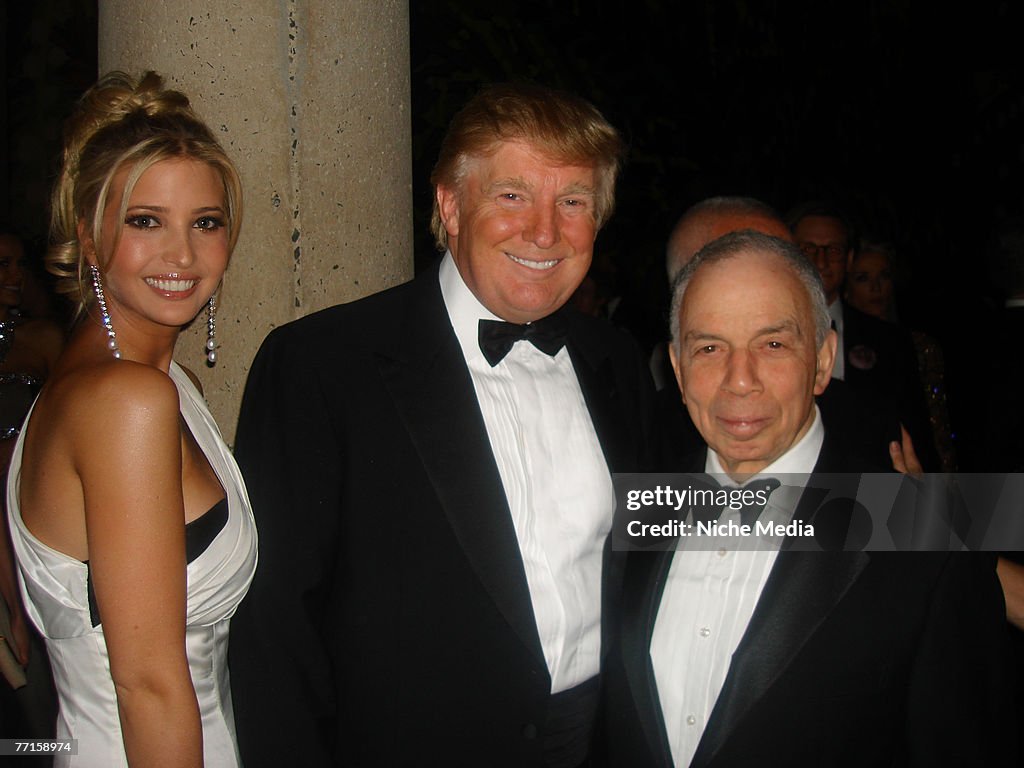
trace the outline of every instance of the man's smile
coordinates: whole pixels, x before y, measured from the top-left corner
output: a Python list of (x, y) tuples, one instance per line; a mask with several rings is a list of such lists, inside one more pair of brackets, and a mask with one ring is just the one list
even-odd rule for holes
[(507, 252), (504, 254), (514, 262), (523, 266), (536, 270), (545, 270), (550, 269), (560, 263), (561, 259), (552, 259), (540, 261), (534, 261), (521, 258)]

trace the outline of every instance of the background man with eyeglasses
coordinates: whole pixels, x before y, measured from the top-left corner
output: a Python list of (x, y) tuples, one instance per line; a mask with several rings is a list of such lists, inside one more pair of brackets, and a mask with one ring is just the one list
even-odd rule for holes
[(897, 423), (901, 424), (910, 435), (922, 466), (928, 470), (939, 469), (939, 461), (933, 438), (913, 343), (908, 333), (900, 327), (866, 315), (843, 302), (841, 292), (848, 268), (856, 252), (856, 236), (852, 226), (840, 210), (828, 204), (814, 201), (799, 205), (790, 212), (787, 221), (800, 248), (816, 267), (823, 283), (831, 317), (838, 336), (838, 347), (832, 376), (845, 382), (853, 390), (868, 400), (870, 406), (894, 424), (892, 440), (900, 440)]

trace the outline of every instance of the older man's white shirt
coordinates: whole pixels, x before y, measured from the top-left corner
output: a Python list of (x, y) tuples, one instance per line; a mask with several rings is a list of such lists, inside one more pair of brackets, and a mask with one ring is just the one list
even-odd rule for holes
[[(744, 549), (689, 547), (674, 554), (658, 611), (651, 642), (650, 653), (667, 735), (675, 765), (681, 768), (691, 763), (727, 675), (732, 657), (745, 632), (776, 559), (780, 540), (771, 536), (762, 541), (743, 540)], [(814, 424), (790, 450), (743, 485), (756, 486), (759, 477), (812, 473), (825, 437), (820, 415), (815, 405)], [(772, 494), (760, 520), (785, 524), (790, 521), (803, 490), (789, 481)], [(724, 484), (731, 483), (715, 453), (709, 449), (704, 470)], [(740, 519), (738, 511), (727, 510), (719, 520), (723, 523)]]

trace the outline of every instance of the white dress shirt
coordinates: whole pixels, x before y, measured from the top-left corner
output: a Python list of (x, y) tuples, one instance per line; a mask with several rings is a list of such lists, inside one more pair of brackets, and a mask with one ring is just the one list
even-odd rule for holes
[[(674, 554), (655, 622), (650, 649), (650, 655), (671, 752), (677, 768), (690, 765), (728, 673), (731, 659), (745, 632), (776, 558), (781, 540), (773, 536), (759, 540), (743, 539), (743, 549), (698, 547), (682, 548)], [(817, 460), (825, 434), (816, 405), (813, 426), (792, 448), (746, 483), (746, 487), (756, 487), (758, 478), (784, 475), (783, 486), (772, 493), (760, 520), (789, 523), (804, 489), (795, 483), (792, 474), (810, 474)], [(724, 485), (730, 482), (715, 453), (708, 449), (705, 470)], [(727, 509), (719, 521), (739, 520), (739, 512)]]
[(568, 352), (564, 347), (552, 358), (526, 341), (518, 341), (502, 361), (492, 368), (479, 349), (478, 324), (480, 319), (500, 320), (485, 308), (466, 286), (449, 251), (440, 267), (440, 285), (447, 310), (469, 370), (512, 516), (527, 579), (540, 640), (552, 682), (552, 694), (571, 688), (599, 674), (601, 642), (601, 576), (604, 544), (610, 529), (614, 503), (613, 483)]

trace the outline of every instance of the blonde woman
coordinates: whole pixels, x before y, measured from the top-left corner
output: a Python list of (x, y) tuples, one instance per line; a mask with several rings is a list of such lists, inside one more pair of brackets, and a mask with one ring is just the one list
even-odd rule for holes
[(211, 361), (215, 351), (215, 299), (241, 224), (241, 191), (237, 170), (181, 93), (167, 89), (153, 72), (137, 80), (112, 72), (84, 95), (66, 129), (63, 170), (54, 189), (49, 267), (79, 302), (78, 324), (34, 405), (14, 451), (8, 483), (9, 521), (28, 614), (46, 640), (59, 696), (58, 739), (78, 739), (78, 756), (57, 753), (58, 766), (234, 766), (238, 764), (226, 660), (228, 621), (249, 586), (256, 563), (256, 533), (242, 479), (191, 375), (172, 360), (180, 329), (206, 310)]

